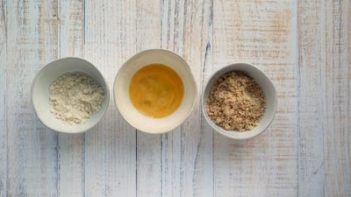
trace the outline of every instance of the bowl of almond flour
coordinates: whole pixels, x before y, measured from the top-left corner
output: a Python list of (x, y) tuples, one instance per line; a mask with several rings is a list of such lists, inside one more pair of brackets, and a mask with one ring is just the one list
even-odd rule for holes
[(275, 87), (272, 82), (263, 72), (252, 65), (244, 63), (238, 63), (224, 67), (211, 76), (206, 85), (202, 98), (202, 110), (205, 118), (211, 127), (216, 131), (225, 136), (233, 139), (242, 140), (248, 139), (256, 136), (263, 132), (270, 124), (273, 120), (277, 105), (277, 99)]
[(109, 105), (109, 90), (106, 81), (98, 69), (91, 63), (83, 59), (73, 57), (69, 57), (53, 61), (41, 69), (33, 81), (32, 90), (32, 103), (37, 116), (43, 124), (55, 131), (67, 133), (79, 133), (84, 132), (95, 126), (101, 120)]

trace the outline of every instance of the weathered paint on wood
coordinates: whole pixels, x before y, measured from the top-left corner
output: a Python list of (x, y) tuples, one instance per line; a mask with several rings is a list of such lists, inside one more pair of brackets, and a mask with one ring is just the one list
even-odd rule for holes
[[(110, 107), (102, 121), (93, 129), (85, 134), (85, 194), (88, 196), (136, 196), (136, 130), (126, 123), (118, 113), (114, 105), (113, 99), (111, 96)], [(125, 61), (136, 52), (136, 1), (113, 1), (105, 0), (101, 1), (89, 0), (85, 0), (85, 38), (84, 57), (98, 67), (106, 78), (112, 92), (114, 78), (120, 66)]]
[(299, 164), (299, 196), (351, 196), (351, 134), (350, 136), (351, 118), (350, 98), (351, 92), (351, 65), (350, 52), (351, 41), (350, 36), (351, 28), (350, 24), (351, 10), (351, 5), (350, 1), (330, 1), (327, 0), (318, 2), (304, 1), (299, 2), (299, 16), (298, 20), (299, 34), (299, 69), (298, 74), (300, 77), (298, 82), (299, 88), (298, 106)]
[[(137, 179), (136, 188), (137, 196), (162, 196), (162, 163), (161, 135), (150, 135), (137, 131), (136, 141), (137, 145), (136, 160), (136, 175)], [(161, 33), (161, 6), (159, 1), (142, 0), (136, 2), (136, 51), (140, 51), (153, 48), (161, 48), (161, 41), (160, 37)]]
[[(0, 8), (0, 196), (319, 196), (351, 196), (351, 136), (350, 132), (351, 112), (351, 19), (351, 2), (346, 0), (301, 1), (183, 0), (94, 1), (90, 0), (1, 0)], [(171, 50), (182, 56), (190, 65), (197, 82), (199, 96), (211, 74), (223, 66), (236, 62), (250, 62), (266, 73), (276, 85), (279, 101), (277, 114), (271, 126), (265, 133), (247, 142), (237, 143), (213, 132), (202, 117), (199, 104), (184, 124), (170, 133), (161, 135), (150, 135), (137, 131), (125, 122), (116, 110), (111, 96), (111, 105), (104, 119), (93, 129), (85, 134), (73, 135), (57, 134), (44, 127), (35, 116), (30, 101), (30, 87), (34, 76), (45, 64), (59, 57), (74, 56), (85, 58), (98, 67), (107, 80), (111, 91), (115, 76), (121, 64), (137, 52), (152, 48), (162, 48)]]
[(57, 134), (43, 126), (38, 120), (33, 111), (30, 100), (31, 81), (33, 81), (33, 77), (44, 64), (57, 58), (57, 29), (58, 25), (57, 16), (57, 1), (25, 1), (6, 1), (6, 10), (5, 17), (7, 34), (6, 47), (7, 52), (6, 65), (6, 84), (5, 95), (7, 99), (6, 106), (7, 154), (7, 187), (6, 196), (56, 196), (58, 193), (57, 189), (58, 177), (57, 171), (58, 165), (57, 139)]
[(6, 76), (7, 44), (7, 29), (6, 31), (7, 26), (5, 17), (6, 5), (4, 1), (0, 1), (0, 196), (5, 196), (7, 192), (7, 132), (6, 109), (6, 105), (7, 101), (5, 96), (6, 90)]
[[(84, 196), (85, 192), (85, 134), (68, 135), (60, 134), (58, 136), (58, 149), (57, 147), (59, 161), (58, 166), (58, 171), (57, 171), (59, 179), (58, 184), (58, 192), (59, 196)], [(57, 44), (58, 54), (58, 58), (71, 56), (80, 57), (84, 56), (83, 50), (84, 42), (84, 1), (59, 0), (58, 3), (58, 11), (57, 18), (59, 22), (58, 30), (58, 40)]]
[(296, 165), (297, 157), (296, 153), (297, 149), (296, 144), (297, 137), (296, 126), (297, 89), (296, 85), (297, 53), (296, 39), (297, 35), (296, 20), (297, 10), (296, 3), (288, 1), (241, 1), (214, 1), (213, 44), (213, 64), (217, 69), (234, 62), (249, 62), (261, 69), (272, 79), (277, 89), (278, 103), (277, 113), (274, 121), (266, 132), (251, 140), (239, 144), (218, 134), (214, 135), (214, 192), (216, 196), (294, 196), (297, 192), (297, 172)]

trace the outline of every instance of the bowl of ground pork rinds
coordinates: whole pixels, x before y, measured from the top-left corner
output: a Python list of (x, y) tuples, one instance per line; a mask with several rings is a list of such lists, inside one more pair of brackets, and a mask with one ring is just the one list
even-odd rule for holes
[(236, 63), (224, 67), (213, 74), (206, 84), (201, 103), (204, 116), (209, 125), (217, 132), (227, 137), (238, 140), (243, 140), (252, 138), (263, 132), (271, 123), (273, 121), (277, 105), (277, 99), (275, 87), (271, 80), (260, 70), (251, 64), (243, 63)]

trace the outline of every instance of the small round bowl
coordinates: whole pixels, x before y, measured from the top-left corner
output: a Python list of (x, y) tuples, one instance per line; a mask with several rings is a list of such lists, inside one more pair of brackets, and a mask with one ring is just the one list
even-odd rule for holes
[[(102, 75), (99, 71), (94, 65), (87, 61), (79, 58), (71, 57), (59, 59), (48, 64), (43, 68), (39, 72), (35, 78), (32, 87), (32, 103), (35, 111), (37, 115), (41, 122), (49, 128), (56, 131), (66, 133), (79, 133), (84, 132), (88, 130), (94, 126), (100, 121), (107, 109), (109, 104), (110, 96), (108, 87), (106, 82)], [(84, 73), (88, 75), (94, 79), (98, 83), (99, 83), (104, 90), (105, 96), (101, 108), (98, 112), (93, 114), (89, 119), (79, 124), (74, 125), (66, 124), (61, 120), (57, 119), (50, 111), (49, 96), (49, 86), (60, 76), (69, 72), (77, 72)]]
[[(171, 51), (160, 49), (153, 49), (149, 50), (143, 51), (135, 55), (126, 62), (123, 65), (116, 75), (114, 86), (114, 98), (116, 106), (124, 119), (131, 125), (137, 129), (149, 133), (158, 134), (167, 132), (177, 127), (190, 115), (195, 103), (197, 95), (197, 87), (189, 66), (181, 57)], [(166, 117), (160, 118), (153, 118), (145, 115), (139, 112), (130, 101), (129, 92), (129, 88), (131, 79), (136, 72), (143, 67), (155, 63), (162, 64), (171, 68), (179, 75), (183, 83), (184, 89), (184, 94), (182, 102), (176, 111)]]
[[(237, 64), (232, 64), (221, 69), (212, 75), (207, 83), (203, 94), (201, 103), (204, 116), (209, 125), (216, 131), (221, 134), (227, 137), (238, 140), (243, 140), (252, 138), (258, 135), (264, 131), (268, 127), (272, 121), (274, 117), (277, 105), (277, 100), (276, 91), (274, 86), (272, 82), (263, 72), (252, 65), (244, 63), (235, 63)], [(207, 104), (207, 100), (209, 93), (217, 79), (227, 73), (233, 71), (242, 71), (253, 78), (258, 84), (262, 88), (265, 98), (266, 104), (266, 108), (264, 112), (263, 116), (256, 126), (252, 129), (248, 131), (234, 131), (236, 130), (229, 131), (222, 128), (213, 122), (209, 117), (206, 110)]]

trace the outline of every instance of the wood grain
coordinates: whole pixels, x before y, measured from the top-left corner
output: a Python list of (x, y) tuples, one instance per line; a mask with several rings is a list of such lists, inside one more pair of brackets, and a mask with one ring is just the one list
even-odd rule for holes
[[(85, 134), (85, 194), (88, 196), (136, 196), (136, 130), (127, 124), (117, 112), (111, 96), (110, 106), (102, 121), (93, 129)], [(97, 66), (105, 77), (111, 89), (116, 74), (121, 64), (136, 52), (136, 1), (113, 1), (105, 0), (101, 1), (89, 0), (85, 0), (85, 38), (84, 57)]]
[(246, 142), (237, 143), (218, 134), (214, 135), (214, 192), (216, 196), (295, 196), (297, 192), (297, 187), (296, 124), (296, 70), (297, 62), (296, 33), (296, 4), (289, 1), (244, 1), (238, 0), (234, 1), (214, 1), (213, 48), (213, 62), (217, 69), (234, 62), (249, 62), (261, 69), (272, 79), (276, 87), (279, 102), (276, 117), (269, 129), (259, 136)]
[[(59, 179), (57, 189), (60, 196), (84, 196), (85, 192), (85, 134), (78, 134), (72, 135), (58, 134), (58, 175)], [(58, 0), (58, 13), (57, 17), (59, 21), (58, 32), (58, 58), (70, 56), (83, 57), (84, 37), (84, 1), (80, 0)]]
[(7, 11), (6, 19), (7, 25), (7, 46), (6, 97), (10, 100), (6, 103), (7, 125), (7, 139), (8, 143), (7, 158), (7, 196), (57, 196), (58, 170), (57, 134), (51, 131), (41, 124), (35, 115), (31, 106), (30, 97), (31, 82), (34, 76), (43, 65), (57, 57), (57, 27), (58, 23), (57, 18), (57, 3), (54, 1), (6, 1)]
[[(162, 196), (162, 192), (161, 187), (162, 183), (161, 156), (161, 135), (151, 135), (138, 131), (137, 132), (137, 153), (136, 158), (137, 170), (136, 175), (137, 183), (136, 188), (137, 196)], [(155, 48), (160, 48), (161, 42), (160, 36), (161, 34), (161, 18), (160, 20), (161, 13), (160, 2), (155, 0), (152, 1), (148, 0), (136, 1), (136, 51), (138, 52), (144, 50)]]
[(300, 61), (299, 68), (299, 115), (299, 181), (299, 196), (351, 196), (351, 173), (350, 168), (351, 164), (350, 147), (351, 142), (350, 127), (351, 114), (350, 103), (350, 56), (350, 27), (346, 20), (350, 18), (350, 1), (323, 1), (319, 2), (301, 1), (299, 4), (299, 17), (298, 21), (299, 31), (299, 47), (300, 51), (299, 56)]
[(299, 73), (299, 99), (304, 100), (298, 105), (299, 115), (298, 125), (299, 133), (299, 182), (299, 195), (304, 196), (325, 196), (324, 189), (325, 185), (324, 158), (324, 140), (325, 136), (324, 119), (325, 114), (324, 109), (325, 102), (321, 95), (323, 90), (321, 85), (323, 84), (321, 71), (325, 60), (325, 55), (322, 58), (321, 47), (325, 47), (325, 29), (320, 28), (321, 24), (326, 19), (321, 17), (324, 13), (325, 5), (310, 1), (304, 1), (299, 4), (299, 16), (298, 20), (299, 26)]
[[(201, 117), (201, 108), (198, 101), (193, 112), (180, 128), (180, 184), (179, 192), (180, 196), (204, 196), (213, 194), (213, 187), (209, 187), (213, 185), (212, 143), (212, 133)], [(205, 76), (206, 68), (210, 63), (211, 53), (210, 49), (212, 32), (210, 24), (212, 21), (212, 2), (205, 0), (195, 0), (191, 1), (184, 1), (184, 4), (178, 5), (179, 11), (175, 10), (176, 19), (174, 23), (182, 27), (180, 28), (175, 26), (174, 31), (173, 50), (184, 57), (192, 69), (195, 79), (197, 83), (199, 99), (203, 88), (202, 86)], [(173, 47), (170, 43), (168, 47)], [(178, 135), (173, 141), (178, 138)]]
[(4, 1), (0, 1), (0, 196), (6, 196), (7, 192), (7, 127), (7, 119), (6, 106), (7, 102), (6, 97), (6, 73), (7, 65), (6, 67), (7, 59), (7, 27), (5, 15), (6, 13), (6, 5)]
[[(205, 129), (201, 130), (202, 125), (201, 112), (198, 104), (193, 113), (182, 126), (169, 133), (162, 136), (162, 170), (162, 183), (161, 188), (162, 192), (162, 196), (200, 196), (204, 194), (208, 195), (212, 193), (212, 187), (208, 187), (212, 182), (212, 133), (206, 133)], [(197, 1), (166, 1), (162, 2), (162, 12), (161, 25), (162, 29), (161, 36), (161, 47), (176, 52), (185, 58), (188, 62), (195, 74), (195, 78), (198, 83), (198, 92), (201, 92), (201, 88), (205, 60), (205, 55), (209, 37), (208, 26), (210, 20), (211, 6), (211, 1)]]
[(349, 56), (347, 49), (351, 43), (347, 38), (347, 31), (349, 28), (346, 21), (350, 19), (349, 15), (350, 13), (348, 1), (326, 1), (325, 5), (327, 9), (325, 18), (327, 23), (326, 28), (327, 33), (325, 39), (326, 39), (325, 58), (326, 56), (325, 75), (321, 77), (325, 84), (325, 90), (321, 96), (324, 97), (326, 103), (325, 108), (327, 113), (325, 115), (325, 125), (326, 133), (324, 141), (325, 163), (326, 182), (325, 183), (325, 196), (351, 196), (351, 156), (350, 151), (351, 137), (350, 132), (351, 120), (349, 104), (350, 100), (349, 94), (351, 81), (350, 80), (350, 62), (347, 61)]
[[(182, 132), (179, 127), (169, 133), (161, 136), (161, 178), (161, 196), (180, 196), (182, 191), (181, 180), (182, 179), (181, 152), (182, 151), (181, 136)], [(184, 1), (177, 1), (167, 0), (161, 2), (161, 48), (167, 49), (175, 52), (179, 54), (179, 48), (181, 48), (183, 32), (184, 16), (184, 8), (180, 5), (184, 5)]]
[[(347, 0), (298, 1), (280, 0), (138, 0), (131, 1), (91, 0), (0, 0), (0, 196), (287, 196), (351, 196), (351, 82), (351, 2)], [(163, 48), (176, 52), (188, 62), (195, 77), (200, 95), (208, 78), (218, 69), (235, 62), (246, 62), (254, 64), (272, 79), (277, 89), (279, 103), (275, 119), (267, 131), (252, 140), (238, 143), (214, 132), (202, 117), (199, 102), (189, 118), (179, 127), (170, 133), (161, 135), (149, 135), (136, 130), (126, 123), (116, 109), (112, 98), (106, 115), (97, 126), (85, 134), (75, 135), (57, 134), (41, 124), (35, 115), (30, 103), (30, 87), (35, 74), (47, 63), (57, 58), (69, 56), (83, 57), (98, 67), (108, 82), (112, 97), (114, 77), (121, 65), (136, 52), (151, 48)]]

